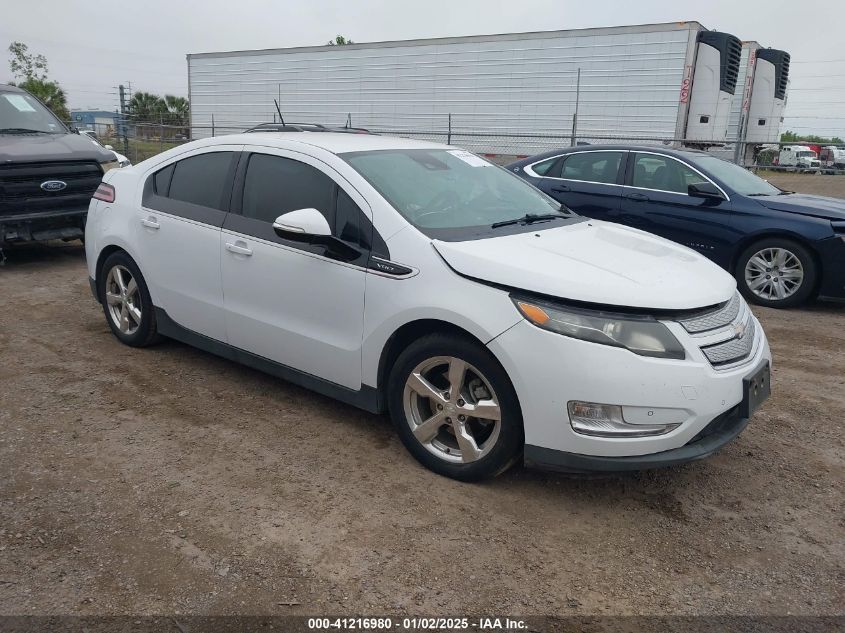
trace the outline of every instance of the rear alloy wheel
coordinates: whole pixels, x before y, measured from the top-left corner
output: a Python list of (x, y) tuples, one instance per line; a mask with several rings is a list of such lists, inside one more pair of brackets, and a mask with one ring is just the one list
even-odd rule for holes
[(757, 243), (745, 251), (740, 258), (737, 270), (737, 278), (742, 292), (751, 302), (770, 307), (791, 307), (801, 304), (809, 298), (814, 289), (816, 277), (816, 266), (810, 253), (800, 244), (785, 239), (771, 238)]
[(475, 480), (496, 475), (511, 465), (519, 456), (523, 441), (521, 417), (513, 388), (503, 369), (487, 350), (479, 345), (455, 336), (436, 334), (417, 340), (400, 355), (391, 374), (389, 400), (391, 414), (403, 443), (421, 463), (439, 474), (462, 480)]
[(158, 339), (154, 309), (146, 284), (136, 264), (128, 254), (122, 251), (118, 251), (108, 256), (98, 274), (99, 284), (99, 296), (109, 327), (117, 338), (127, 345), (141, 347), (155, 343)]

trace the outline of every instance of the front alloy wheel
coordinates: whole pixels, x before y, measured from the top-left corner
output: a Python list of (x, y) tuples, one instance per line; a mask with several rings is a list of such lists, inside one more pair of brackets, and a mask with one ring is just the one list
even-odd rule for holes
[(447, 356), (438, 356), (424, 361), (415, 367), (407, 378), (403, 397), (405, 416), (413, 434), (423, 447), (442, 460), (455, 463), (467, 463), (476, 461), (489, 454), (498, 439), (501, 426), (501, 411), (496, 395), (489, 382), (477, 368), (458, 358)]
[(745, 279), (749, 289), (758, 297), (768, 301), (781, 301), (794, 295), (800, 288), (804, 279), (804, 271), (801, 262), (795, 254), (785, 248), (765, 248), (754, 254), (748, 261), (745, 268)]
[(386, 392), (391, 417), (402, 442), (417, 460), (436, 473), (459, 480), (472, 481), (494, 476), (502, 472), (519, 459), (524, 441), (521, 411), (513, 386), (503, 367), (488, 349), (470, 338), (448, 333), (432, 333), (414, 341), (398, 356), (391, 369)]
[(779, 308), (793, 307), (804, 303), (815, 292), (817, 269), (815, 260), (810, 252), (800, 243), (785, 238), (773, 237), (761, 240), (750, 246), (739, 256), (735, 273), (739, 288), (745, 297), (751, 302), (765, 306)]

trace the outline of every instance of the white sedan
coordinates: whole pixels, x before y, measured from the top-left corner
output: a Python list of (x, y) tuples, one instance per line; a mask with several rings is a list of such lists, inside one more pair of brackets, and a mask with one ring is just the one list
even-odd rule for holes
[(388, 411), (405, 446), (424, 466), (449, 477), (470, 481), (498, 474), (518, 461), (568, 471), (616, 471), (665, 466), (708, 456), (738, 435), (769, 392), (770, 351), (762, 329), (737, 291), (733, 277), (690, 249), (640, 231), (577, 216), (517, 177), (464, 150), (438, 144), (378, 136), (325, 133), (254, 133), (194, 141), (131, 167), (108, 172), (89, 209), (85, 243), (91, 287), (116, 338), (131, 346), (146, 346), (167, 335), (375, 413)]

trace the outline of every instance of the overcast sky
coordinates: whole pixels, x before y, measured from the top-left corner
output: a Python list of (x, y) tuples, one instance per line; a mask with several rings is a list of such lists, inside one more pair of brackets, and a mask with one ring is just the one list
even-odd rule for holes
[[(51, 76), (65, 87), (72, 107), (116, 109), (118, 84), (131, 82), (133, 90), (187, 95), (186, 53), (321, 45), (339, 33), (360, 42), (578, 28), (695, 20), (708, 28), (729, 32), (744, 40), (757, 40), (761, 45), (786, 50), (792, 55), (789, 97), (783, 129), (845, 136), (845, 3), (840, 0), (712, 0), (698, 3), (658, 0), (607, 0), (589, 3), (582, 0), (317, 0), (143, 0), (139, 2), (44, 0), (3, 0), (0, 40), (3, 49), (17, 39), (48, 58)], [(0, 66), (0, 82), (11, 78), (7, 63)]]

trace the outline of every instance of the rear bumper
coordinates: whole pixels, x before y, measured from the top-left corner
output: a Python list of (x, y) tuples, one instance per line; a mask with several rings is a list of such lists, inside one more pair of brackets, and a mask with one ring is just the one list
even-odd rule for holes
[(75, 239), (82, 238), (88, 209), (84, 208), (44, 211), (36, 213), (22, 213), (0, 216), (0, 245), (18, 242), (41, 241), (56, 239)]
[(536, 446), (526, 445), (524, 451), (524, 459), (526, 466), (547, 470), (572, 473), (617, 472), (633, 471), (662, 468), (707, 458), (737, 437), (747, 426), (750, 419), (741, 415), (741, 406), (737, 406), (715, 419), (687, 444), (677, 448), (647, 455), (610, 457), (577, 454)]

